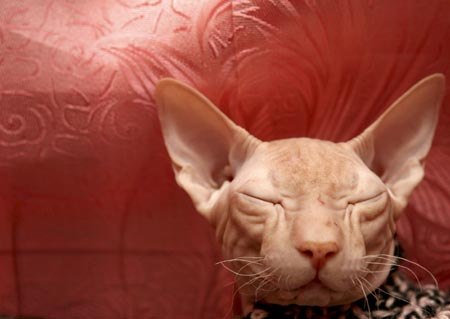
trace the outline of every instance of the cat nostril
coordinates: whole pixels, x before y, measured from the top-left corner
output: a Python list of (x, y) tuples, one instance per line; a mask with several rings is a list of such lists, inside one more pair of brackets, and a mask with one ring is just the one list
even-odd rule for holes
[(334, 257), (336, 254), (337, 253), (333, 251), (331, 252), (327, 252), (325, 255), (325, 259), (328, 259)]
[(301, 253), (305, 256), (309, 258), (313, 258), (314, 257), (314, 253), (310, 250), (303, 250), (305, 251), (300, 250)]
[(311, 260), (312, 264), (314, 268), (319, 268), (323, 266), (328, 260), (332, 258), (338, 253), (339, 249), (337, 244), (333, 242), (318, 243), (312, 242), (303, 242), (298, 249), (301, 254)]

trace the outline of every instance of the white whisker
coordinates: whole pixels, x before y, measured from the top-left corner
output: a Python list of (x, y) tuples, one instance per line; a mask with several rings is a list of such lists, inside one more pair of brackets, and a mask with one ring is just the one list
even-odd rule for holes
[(258, 299), (258, 295), (259, 291), (269, 293), (277, 289), (273, 288), (264, 290), (263, 287), (270, 283), (270, 277), (276, 270), (277, 269), (273, 269), (272, 272), (265, 277), (263, 279), (259, 284), (255, 291), (255, 303)]
[[(434, 282), (435, 286), (439, 289), (439, 285), (437, 280), (435, 276), (432, 273), (432, 272), (425, 267), (421, 265), (406, 258), (400, 257), (395, 257), (396, 259), (409, 263), (418, 267), (424, 271), (431, 277)], [(392, 255), (383, 254), (380, 254), (379, 256), (384, 257), (386, 258), (387, 257)]]
[[(417, 275), (413, 270), (406, 266), (402, 265), (394, 264), (390, 263), (378, 262), (367, 262), (368, 264), (377, 265), (394, 266), (396, 266), (402, 269), (404, 269), (408, 271), (413, 275), (419, 286), (420, 290), (423, 290), (419, 279)], [(375, 272), (374, 270), (373, 272)]]
[[(255, 298), (259, 290), (261, 290), (262, 286), (265, 285), (270, 282), (270, 278), (276, 270), (277, 269), (271, 269), (273, 268), (269, 267), (264, 270), (256, 274), (253, 274), (254, 278), (253, 278), (242, 285), (237, 289), (233, 297), (239, 292), (243, 295), (242, 289), (248, 286), (252, 286), (256, 289)], [(253, 285), (259, 281), (260, 281), (257, 286)], [(267, 273), (268, 270), (272, 270), (271, 272)], [(248, 295), (253, 295), (251, 294), (245, 294)]]
[[(248, 267), (255, 264), (258, 265), (262, 266), (263, 264), (256, 262), (249, 262), (244, 265), (238, 270), (237, 271), (232, 269), (231, 267), (222, 262), (220, 262), (216, 264), (219, 264), (223, 266), (226, 270), (232, 273), (237, 276), (242, 277), (252, 277), (261, 273), (263, 273), (269, 269), (271, 268), (269, 267), (265, 269), (264, 269), (258, 273), (242, 273), (243, 270)], [(233, 260), (229, 260), (226, 262), (230, 262)], [(232, 261), (236, 261), (236, 258), (235, 260)]]
[(221, 264), (236, 262), (243, 263), (248, 263), (263, 264), (261, 263), (264, 259), (264, 257), (236, 257), (238, 258), (234, 258), (221, 261), (217, 262), (216, 265)]
[(216, 265), (223, 265), (229, 263), (239, 263), (254, 264), (263, 265), (263, 263), (259, 261), (248, 261), (236, 259), (234, 260), (230, 260), (218, 262), (217, 261)]
[(366, 285), (365, 286), (373, 297), (374, 297), (376, 301), (377, 307), (379, 306), (379, 299), (377, 295), (375, 294), (375, 290), (378, 288), (372, 289), (371, 288), (372, 284), (367, 279), (363, 277), (359, 277), (360, 280), (364, 281), (364, 282)]
[[(404, 302), (410, 305), (413, 305), (410, 301), (392, 293), (390, 293), (383, 289), (379, 287), (374, 290), (377, 290), (389, 296), (393, 297), (393, 298)], [(364, 280), (367, 284), (371, 285), (370, 284), (366, 278), (360, 277), (358, 278), (362, 280)], [(377, 304), (379, 303), (379, 299), (372, 293), (372, 295), (376, 298), (377, 302)]]
[(411, 303), (407, 300), (393, 294), (392, 294), (381, 288), (376, 288), (380, 291), (394, 298), (402, 301), (406, 303), (411, 305)]
[(366, 293), (364, 289), (364, 287), (362, 283), (359, 279), (360, 278), (355, 278), (356, 280), (359, 284), (362, 290), (365, 300), (368, 310), (369, 314), (369, 318), (372, 318), (370, 306)]

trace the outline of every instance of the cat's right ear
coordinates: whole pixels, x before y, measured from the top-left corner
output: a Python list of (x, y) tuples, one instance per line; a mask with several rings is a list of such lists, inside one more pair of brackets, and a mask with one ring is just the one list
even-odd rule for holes
[(431, 147), (434, 134), (437, 125), (440, 105), (445, 94), (445, 77), (441, 74), (434, 74), (423, 79), (411, 88), (389, 107), (381, 116), (360, 135), (351, 140), (348, 144), (370, 169), (378, 175), (388, 188), (395, 205), (395, 218), (399, 217), (401, 212), (406, 205), (409, 197), (424, 175), (424, 161)]
[(260, 142), (246, 131), (235, 124), (205, 97), (194, 89), (178, 81), (171, 79), (164, 79), (158, 82), (155, 92), (155, 98), (165, 144), (171, 159), (177, 182), (190, 196), (198, 211), (211, 221), (213, 209), (217, 202), (220, 192), (224, 190), (229, 180), (233, 178), (240, 166), (253, 151)]

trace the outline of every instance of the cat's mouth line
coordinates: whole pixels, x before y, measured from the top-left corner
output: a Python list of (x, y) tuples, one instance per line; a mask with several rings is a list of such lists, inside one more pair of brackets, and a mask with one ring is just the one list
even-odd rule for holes
[(286, 289), (280, 289), (288, 293), (298, 293), (303, 290), (308, 289), (312, 287), (321, 288), (329, 290), (335, 292), (339, 292), (335, 290), (326, 285), (322, 280), (320, 280), (318, 275), (317, 273), (313, 280), (311, 280), (305, 284), (299, 286), (294, 288)]

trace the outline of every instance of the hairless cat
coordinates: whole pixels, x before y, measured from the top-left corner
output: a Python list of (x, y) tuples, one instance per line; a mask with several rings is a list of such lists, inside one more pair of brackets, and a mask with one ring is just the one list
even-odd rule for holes
[(178, 183), (190, 196), (196, 208), (213, 226), (225, 259), (223, 265), (234, 273), (246, 307), (250, 307), (256, 300), (283, 305), (293, 304), (325, 307), (350, 303), (367, 295), (384, 282), (393, 263), (395, 225), (413, 190), (424, 176), (424, 161), (430, 149), (438, 119), (439, 108), (444, 92), (444, 76), (435, 73), (417, 83), (386, 110), (377, 120), (358, 136), (346, 142), (338, 143), (301, 137), (265, 142), (259, 140), (234, 123), (206, 98), (191, 87), (172, 79), (163, 79), (157, 84), (155, 96), (164, 139)]

